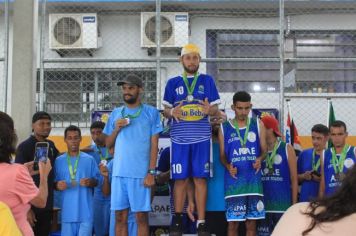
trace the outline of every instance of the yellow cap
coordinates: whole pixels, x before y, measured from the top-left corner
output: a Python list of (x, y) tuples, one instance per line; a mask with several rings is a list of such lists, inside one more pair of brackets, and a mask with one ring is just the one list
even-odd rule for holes
[(188, 44), (187, 44), (184, 46), (183, 47), (181, 51), (181, 56), (192, 53), (196, 53), (200, 55), (200, 50), (198, 46), (194, 44), (190, 44), (192, 43)]

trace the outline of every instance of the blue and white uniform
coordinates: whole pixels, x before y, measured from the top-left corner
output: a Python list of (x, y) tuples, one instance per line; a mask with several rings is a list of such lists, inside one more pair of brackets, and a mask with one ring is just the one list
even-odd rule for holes
[(123, 118), (127, 115), (134, 115), (139, 113), (138, 117), (130, 119), (130, 123), (121, 129), (116, 138), (115, 143), (115, 149), (113, 162), (112, 185), (112, 192), (122, 194), (111, 194), (111, 210), (121, 210), (130, 208), (134, 212), (150, 211), (150, 188), (144, 187), (143, 183), (149, 167), (151, 144), (151, 137), (162, 131), (160, 116), (158, 110), (150, 105), (142, 104), (141, 106), (131, 109), (127, 107), (120, 107), (113, 110), (105, 127), (103, 133), (110, 136), (115, 128), (116, 121)]
[[(304, 180), (301, 184), (300, 189), (299, 202), (308, 202), (312, 199), (317, 197), (318, 196), (319, 186), (319, 182), (312, 180)], [(311, 148), (309, 149), (303, 150), (300, 154), (298, 158), (297, 165), (298, 174), (302, 174), (306, 172), (307, 171), (313, 171), (313, 154), (314, 150), (315, 149)], [(320, 163), (320, 159), (320, 155), (319, 155), (315, 153), (314, 160), (314, 166), (317, 163)], [(319, 164), (317, 170), (316, 170), (319, 174), (320, 172), (320, 164)]]
[(283, 141), (279, 141), (275, 157), (273, 163), (273, 173), (269, 175), (268, 171), (269, 171), (266, 164), (267, 158), (262, 162), (262, 182), (264, 194), (264, 199), (265, 205), (266, 215), (265, 219), (258, 223), (257, 232), (258, 230), (258, 235), (271, 235), (275, 226), (278, 222), (283, 213), (292, 205), (292, 198), (291, 185), (290, 172), (288, 160), (288, 153), (287, 144)]
[(58, 157), (55, 162), (55, 182), (62, 181), (66, 181), (67, 187), (62, 193), (61, 217), (62, 226), (61, 235), (71, 236), (82, 235), (92, 235), (93, 219), (93, 188), (85, 187), (80, 186), (80, 179), (85, 178), (94, 178), (98, 180), (100, 175), (99, 170), (95, 161), (90, 155), (80, 152), (79, 157), (70, 157), (71, 164), (74, 168), (76, 160), (79, 158), (76, 175), (75, 176), (76, 186), (71, 186), (71, 179), (67, 159), (67, 153), (64, 154)]
[[(211, 151), (211, 127), (207, 116), (203, 114), (199, 101), (203, 101), (207, 98), (211, 105), (220, 104), (220, 98), (213, 78), (205, 74), (199, 74), (192, 94), (194, 98), (193, 102), (187, 100), (188, 92), (182, 76), (175, 77), (168, 80), (164, 94), (163, 105), (173, 108), (182, 103), (182, 119), (178, 122), (174, 120), (171, 126), (171, 132), (170, 134), (172, 143), (171, 168), (171, 174), (173, 179), (184, 179), (190, 177), (209, 177), (210, 173)], [(194, 78), (193, 76), (187, 78), (190, 85)]]
[[(336, 178), (334, 167), (332, 161), (332, 153), (335, 149), (330, 148), (326, 150), (325, 150), (323, 155), (324, 171), (325, 191), (325, 195), (328, 196), (332, 195), (341, 185), (341, 181)], [(342, 172), (345, 173), (350, 169), (352, 168), (356, 161), (355, 152), (355, 147), (349, 145), (346, 155)], [(338, 165), (340, 158), (341, 154), (336, 154), (337, 161), (337, 165)]]
[[(222, 130), (224, 138), (224, 145), (227, 162), (232, 164), (237, 170), (236, 179), (231, 176), (228, 170), (225, 170), (225, 191), (226, 213), (226, 217), (228, 221), (244, 221), (248, 219), (254, 220), (259, 219), (263, 219), (265, 215), (263, 199), (263, 193), (261, 179), (261, 171), (256, 172), (252, 165), (261, 154), (260, 143), (259, 124), (257, 119), (250, 119), (250, 124), (245, 147), (242, 146), (233, 122), (232, 120), (226, 122), (222, 124)], [(245, 137), (246, 127), (240, 127), (239, 132), (241, 137)]]

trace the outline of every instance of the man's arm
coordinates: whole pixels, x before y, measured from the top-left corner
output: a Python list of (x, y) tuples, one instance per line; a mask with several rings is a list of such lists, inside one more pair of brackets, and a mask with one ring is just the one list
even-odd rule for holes
[(292, 202), (293, 204), (297, 203), (298, 187), (297, 167), (297, 162), (295, 152), (292, 146), (288, 144), (287, 143), (288, 161), (290, 173), (291, 182), (292, 196)]
[(325, 179), (324, 175), (325, 177), (324, 168), (324, 152), (322, 152), (322, 154), (320, 156), (320, 168), (321, 172), (319, 188), (319, 192), (318, 196), (321, 197), (323, 197), (325, 192)]
[[(156, 135), (151, 136), (151, 141), (150, 156), (149, 169), (151, 170), (155, 170), (157, 158), (158, 152), (158, 144), (159, 134), (154, 134)], [(154, 175), (148, 173), (145, 178), (144, 180), (144, 184), (146, 187), (150, 187), (154, 185)]]
[(258, 156), (253, 164), (253, 168), (258, 172), (260, 169), (263, 161), (266, 157), (267, 151), (266, 134), (266, 130), (264, 124), (259, 119), (259, 130), (260, 152), (260, 156)]
[(222, 126), (220, 126), (218, 136), (219, 145), (220, 155), (220, 161), (225, 168), (228, 169), (229, 169), (229, 163), (227, 161), (224, 148), (225, 148), (224, 145), (224, 139), (222, 131)]
[[(16, 151), (15, 162), (16, 163), (18, 163), (23, 164), (30, 161), (33, 161), (34, 157), (32, 158), (33, 159), (29, 158), (30, 152), (29, 150), (25, 150), (25, 145), (21, 144), (17, 147)], [(34, 154), (33, 152), (32, 154)]]

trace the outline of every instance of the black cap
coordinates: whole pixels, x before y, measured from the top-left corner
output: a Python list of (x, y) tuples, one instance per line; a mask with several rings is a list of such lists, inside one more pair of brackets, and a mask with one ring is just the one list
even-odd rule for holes
[(137, 85), (139, 87), (143, 87), (143, 85), (142, 81), (137, 75), (133, 74), (128, 74), (130, 75), (127, 75), (125, 79), (121, 81), (120, 81), (116, 84), (119, 86), (121, 86), (125, 84)]
[(32, 119), (32, 123), (34, 123), (39, 120), (44, 119), (52, 120), (50, 115), (46, 112), (42, 111), (38, 111), (40, 112), (36, 112), (33, 116)]

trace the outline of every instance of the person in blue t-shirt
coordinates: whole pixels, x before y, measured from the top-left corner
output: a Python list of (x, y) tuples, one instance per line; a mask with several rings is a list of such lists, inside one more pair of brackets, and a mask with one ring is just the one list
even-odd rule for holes
[(201, 235), (210, 235), (205, 224), (205, 211), (207, 187), (206, 178), (210, 176), (210, 169), (211, 131), (211, 127), (209, 123), (208, 116), (218, 114), (218, 106), (220, 99), (214, 80), (211, 76), (204, 74), (198, 72), (200, 60), (200, 50), (195, 44), (187, 44), (182, 48), (181, 55), (181, 60), (184, 70), (182, 74), (168, 80), (165, 89), (163, 101), (164, 109), (164, 116), (168, 118), (173, 118), (170, 135), (172, 144), (171, 169), (171, 178), (175, 180), (174, 195), (175, 215), (173, 218), (173, 223), (170, 228), (170, 235), (181, 235), (183, 231), (182, 224), (183, 210), (186, 194), (185, 194), (189, 178), (193, 177), (197, 207), (198, 218), (197, 223), (198, 232)]
[[(102, 178), (100, 182), (100, 188), (104, 196), (110, 196), (111, 192), (112, 172), (113, 165), (113, 161), (111, 161), (107, 164), (105, 164), (105, 162), (101, 163), (100, 166), (100, 173), (102, 176)], [(133, 236), (137, 235), (137, 226), (135, 218), (135, 214), (131, 211), (129, 209), (128, 218), (128, 235)], [(115, 211), (111, 209), (110, 214), (110, 219), (109, 236), (115, 236)]]
[(62, 224), (61, 235), (72, 236), (80, 235), (81, 236), (91, 236), (93, 228), (93, 189), (97, 184), (100, 176), (98, 167), (94, 159), (89, 155), (80, 151), (79, 147), (82, 139), (80, 130), (77, 126), (71, 125), (65, 129), (64, 136), (64, 140), (67, 146), (68, 151), (56, 159), (55, 164), (55, 183), (56, 189), (62, 192), (61, 220)]
[(308, 202), (317, 197), (318, 195), (320, 179), (320, 156), (324, 150), (327, 142), (329, 138), (329, 128), (322, 124), (316, 124), (311, 128), (311, 133), (313, 148), (307, 149), (302, 151), (299, 155), (297, 162), (298, 177), (298, 181), (300, 184), (300, 189), (299, 202)]
[[(94, 192), (93, 208), (94, 210), (94, 220), (93, 224), (94, 230), (96, 236), (104, 236), (109, 233), (110, 213), (110, 195), (105, 197), (102, 193), (101, 188), (99, 185), (95, 187)], [(105, 137), (103, 133), (102, 133), (105, 126), (105, 123), (101, 121), (96, 121), (91, 124), (90, 129), (91, 137), (94, 143), (88, 147), (86, 152), (94, 158), (98, 166), (101, 163), (107, 163), (112, 160), (112, 156), (109, 152), (105, 145)]]
[(114, 147), (115, 151), (114, 153), (112, 179), (111, 189), (115, 194), (111, 194), (111, 210), (115, 210), (115, 216), (116, 220), (115, 229), (116, 235), (127, 235), (128, 228), (127, 225), (129, 208), (135, 213), (138, 226), (138, 235), (143, 236), (149, 235), (148, 212), (151, 211), (150, 201), (151, 197), (151, 188), (154, 184), (154, 179), (157, 155), (158, 155), (158, 138), (162, 128), (159, 113), (157, 109), (149, 105), (141, 103), (141, 95), (143, 92), (143, 81), (136, 75), (130, 74), (122, 81), (118, 82), (118, 86), (121, 86), (125, 105), (114, 109), (111, 114), (105, 127), (103, 132), (106, 136), (106, 144), (108, 148)]
[(225, 168), (224, 183), (224, 193), (226, 209), (226, 216), (228, 223), (228, 235), (236, 235), (240, 222), (245, 222), (246, 230), (247, 235), (256, 235), (256, 221), (265, 218), (265, 214), (263, 192), (261, 178), (261, 164), (265, 157), (267, 149), (266, 144), (266, 134), (264, 124), (258, 119), (249, 117), (252, 106), (250, 94), (244, 91), (239, 91), (234, 94), (233, 99), (233, 104), (231, 107), (235, 113), (234, 119), (224, 122), (221, 126), (221, 131), (219, 132), (220, 154), (220, 158), (221, 162)]
[(343, 121), (337, 120), (331, 124), (329, 128), (330, 134), (330, 138), (333, 146), (325, 150), (322, 156), (321, 165), (321, 180), (319, 190), (319, 196), (330, 196), (338, 189), (339, 189), (345, 176), (348, 171), (352, 168), (356, 161), (356, 147), (346, 144), (346, 139), (348, 135), (346, 125)]

